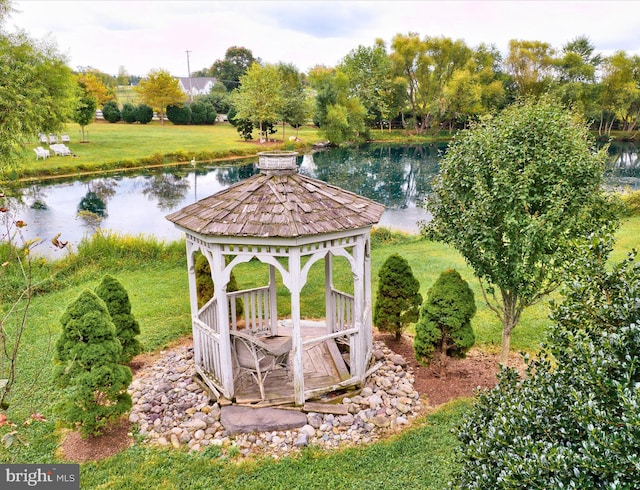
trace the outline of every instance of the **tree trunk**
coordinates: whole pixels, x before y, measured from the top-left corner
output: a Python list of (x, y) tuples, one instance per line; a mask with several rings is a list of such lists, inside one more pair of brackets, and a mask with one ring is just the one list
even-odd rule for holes
[(439, 364), (440, 362), (439, 370), (441, 378), (445, 379), (447, 372), (446, 373), (447, 359), (448, 345), (446, 339), (443, 339), (441, 346)]
[(501, 292), (503, 300), (503, 314), (502, 321), (503, 325), (502, 334), (502, 340), (500, 358), (500, 364), (506, 367), (510, 351), (511, 334), (518, 322), (519, 318), (519, 313), (517, 309), (518, 298), (516, 294), (503, 290)]
[(512, 329), (509, 329), (503, 326), (502, 335), (502, 342), (501, 346), (500, 359), (499, 363), (506, 367), (507, 365), (508, 359), (510, 352), (510, 346)]

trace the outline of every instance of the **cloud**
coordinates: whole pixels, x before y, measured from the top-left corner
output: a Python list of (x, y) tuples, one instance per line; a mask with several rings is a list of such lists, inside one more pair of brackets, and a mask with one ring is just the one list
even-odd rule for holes
[(304, 34), (311, 37), (319, 39), (349, 37), (353, 35), (354, 31), (358, 31), (372, 23), (375, 19), (375, 9), (370, 8), (370, 4), (359, 2), (275, 2), (274, 6), (264, 10), (265, 14), (271, 16), (278, 28), (285, 29)]

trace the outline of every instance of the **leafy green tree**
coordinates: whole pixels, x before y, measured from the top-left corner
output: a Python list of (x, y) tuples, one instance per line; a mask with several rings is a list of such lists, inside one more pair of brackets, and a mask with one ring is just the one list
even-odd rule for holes
[(73, 113), (73, 120), (80, 125), (82, 133), (81, 141), (86, 142), (85, 131), (85, 127), (94, 121), (97, 107), (97, 100), (92, 95), (85, 92), (78, 100)]
[(232, 102), (236, 111), (236, 118), (250, 121), (259, 128), (260, 134), (264, 133), (263, 123), (273, 123), (281, 120), (284, 105), (281, 73), (275, 65), (262, 66), (255, 62), (240, 79), (241, 85), (232, 95)]
[(609, 135), (614, 124), (617, 120), (622, 123), (622, 128), (626, 130), (632, 129), (636, 126), (640, 112), (640, 57), (630, 57), (623, 51), (619, 51), (604, 59), (602, 66), (603, 73), (598, 93), (598, 99), (600, 107), (600, 115), (599, 134)]
[(187, 97), (180, 87), (178, 80), (165, 70), (158, 69), (151, 71), (145, 79), (141, 80), (139, 84), (135, 89), (141, 98), (142, 102), (152, 107), (158, 114), (162, 125), (163, 125), (167, 106), (172, 105), (179, 105), (185, 102)]
[(595, 53), (595, 47), (587, 37), (581, 36), (565, 44), (562, 49), (562, 56), (556, 60), (555, 68), (558, 82), (554, 90), (565, 105), (573, 107), (587, 118), (594, 119), (599, 116), (598, 112), (596, 86), (596, 73), (602, 62), (602, 55)]
[(55, 360), (56, 364), (55, 376), (56, 380), (63, 390), (61, 399), (55, 407), (64, 426), (80, 430), (83, 436), (101, 434), (123, 414), (131, 408), (132, 401), (127, 389), (132, 379), (131, 369), (119, 363), (122, 352), (122, 347), (116, 337), (115, 327), (103, 301), (90, 291), (86, 290), (69, 305), (61, 318), (62, 332), (56, 344)]
[(365, 135), (365, 122), (366, 110), (358, 98), (350, 95), (348, 79), (344, 73), (339, 70), (316, 67), (309, 74), (311, 86), (316, 90), (316, 105), (314, 120), (320, 128), (320, 133), (336, 145), (347, 141), (355, 140)]
[(440, 376), (446, 376), (447, 356), (463, 357), (475, 342), (475, 336), (470, 321), (477, 311), (473, 293), (468, 284), (456, 270), (447, 270), (442, 273), (427, 293), (427, 298), (421, 307), (419, 319), (415, 326), (414, 350), (416, 358), (422, 362), (430, 363), (436, 351), (439, 355)]
[(632, 253), (622, 262), (607, 270), (607, 255), (613, 242), (611, 236), (608, 242), (594, 239), (575, 251), (576, 262), (571, 264), (566, 282), (565, 298), (562, 304), (552, 309), (554, 323), (547, 342), (537, 359), (527, 361), (526, 374), (522, 378), (515, 369), (502, 370), (496, 388), (482, 393), (458, 429), (461, 465), (455, 476), (455, 488), (465, 489), (474, 488), (510, 489), (517, 488), (637, 488), (640, 474), (636, 463), (640, 458), (640, 390), (640, 367), (637, 361), (640, 356), (640, 264)]
[(54, 45), (33, 40), (25, 32), (7, 33), (3, 28), (4, 22), (11, 12), (11, 3), (0, 0), (0, 170), (11, 167), (21, 160), (24, 141), (32, 140), (40, 132), (52, 132), (61, 130), (73, 111), (76, 98), (76, 84), (72, 72), (66, 65), (66, 60), (57, 50)]
[(398, 254), (394, 253), (388, 257), (380, 269), (378, 275), (379, 279), (376, 302), (374, 307), (373, 322), (380, 330), (393, 333), (396, 339), (400, 338), (404, 328), (418, 319), (419, 311), (422, 301), (422, 297), (419, 291), (420, 287), (419, 281), (414, 276), (408, 261)]
[(215, 61), (210, 70), (210, 76), (214, 77), (221, 81), (229, 92), (238, 88), (241, 84), (241, 78), (255, 62), (260, 63), (260, 59), (257, 59), (253, 56), (252, 51), (244, 47), (232, 46), (225, 53), (225, 59)]
[(142, 348), (140, 343), (136, 337), (140, 334), (140, 328), (139, 324), (131, 312), (131, 305), (128, 293), (122, 284), (116, 279), (109, 275), (105, 275), (100, 284), (95, 291), (97, 296), (105, 302), (113, 323), (116, 329), (116, 337), (119, 341), (122, 347), (122, 353), (119, 361), (123, 364), (129, 363), (131, 359), (141, 352)]
[(111, 123), (115, 123), (121, 120), (121, 112), (116, 102), (112, 100), (104, 104), (102, 111), (104, 119)]
[(349, 53), (342, 61), (339, 67), (341, 71), (345, 73), (349, 81), (349, 87), (353, 95), (357, 96), (366, 110), (366, 122), (372, 126), (377, 121), (381, 128), (384, 121), (388, 121), (397, 115), (399, 109), (398, 98), (394, 97), (397, 92), (396, 87), (397, 81), (393, 74), (393, 65), (382, 40), (376, 40), (375, 46), (371, 47), (360, 46)]
[(294, 65), (281, 63), (277, 65), (282, 82), (282, 94), (283, 106), (281, 112), (282, 117), (283, 141), (285, 140), (285, 123), (289, 123), (293, 127), (298, 128), (303, 124), (309, 120), (311, 112), (310, 99), (306, 93), (304, 75), (298, 71)]
[(509, 44), (509, 53), (506, 60), (506, 64), (516, 83), (520, 96), (524, 97), (531, 96), (539, 96), (543, 94), (553, 82), (553, 68), (555, 61), (556, 52), (548, 43), (537, 41), (511, 40)]
[(253, 138), (252, 134), (254, 129), (254, 125), (250, 120), (238, 118), (235, 107), (231, 106), (227, 114), (227, 118), (230, 124), (235, 127), (237, 131), (241, 136), (245, 140), (250, 140)]
[(601, 187), (607, 157), (606, 148), (594, 152), (587, 127), (570, 112), (558, 104), (543, 98), (536, 101), (532, 100), (509, 107), (497, 117), (484, 119), (471, 130), (460, 132), (449, 146), (425, 206), (434, 218), (421, 227), (428, 238), (448, 243), (463, 255), (479, 279), (485, 301), (502, 322), (502, 346), (500, 359), (503, 364), (507, 361), (512, 331), (518, 323), (523, 310), (539, 301), (558, 286), (560, 280), (557, 271), (575, 252), (573, 246), (574, 240), (601, 232), (604, 223), (616, 222), (615, 209)]

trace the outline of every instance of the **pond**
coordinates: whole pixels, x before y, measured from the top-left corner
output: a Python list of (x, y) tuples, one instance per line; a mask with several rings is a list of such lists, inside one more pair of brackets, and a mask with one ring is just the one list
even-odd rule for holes
[[(206, 165), (165, 167), (160, 169), (119, 173), (97, 176), (36, 182), (15, 190), (18, 217), (28, 224), (23, 230), (27, 238), (41, 238), (47, 242), (37, 248), (37, 253), (49, 256), (63, 254), (48, 241), (60, 232), (60, 240), (68, 241), (74, 246), (86, 235), (94, 232), (97, 227), (121, 234), (154, 236), (165, 241), (179, 240), (183, 235), (164, 217), (172, 212), (221, 190), (256, 173), (255, 162), (226, 166)], [(382, 203), (387, 207), (379, 225), (416, 233), (419, 221), (428, 219), (428, 214), (419, 205), (429, 192), (431, 180), (439, 172), (439, 161), (446, 148), (446, 143), (421, 145), (362, 145), (358, 147), (311, 152), (298, 157), (299, 172), (319, 179)], [(640, 189), (640, 166), (636, 145), (619, 144), (610, 147), (611, 163), (607, 178), (610, 185)]]

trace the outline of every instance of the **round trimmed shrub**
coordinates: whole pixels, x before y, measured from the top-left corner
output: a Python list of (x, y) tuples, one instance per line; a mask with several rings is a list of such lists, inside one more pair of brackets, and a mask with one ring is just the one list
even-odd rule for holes
[(122, 108), (121, 113), (121, 117), (125, 122), (130, 124), (137, 122), (137, 110), (136, 106), (130, 103), (125, 103)]
[(180, 125), (186, 125), (190, 124), (191, 120), (192, 112), (190, 107), (186, 104), (182, 106), (172, 105), (167, 106), (166, 113), (167, 117), (173, 124)]
[(103, 105), (102, 112), (103, 116), (105, 120), (111, 123), (115, 123), (121, 120), (121, 112), (118, 105), (115, 101), (108, 101)]
[(147, 124), (152, 121), (153, 117), (153, 108), (145, 104), (139, 104), (136, 109), (136, 121), (142, 124)]

